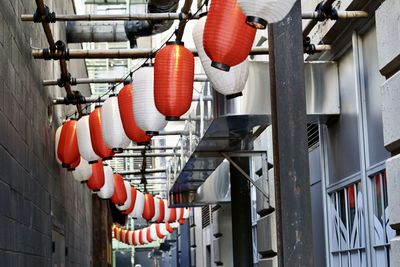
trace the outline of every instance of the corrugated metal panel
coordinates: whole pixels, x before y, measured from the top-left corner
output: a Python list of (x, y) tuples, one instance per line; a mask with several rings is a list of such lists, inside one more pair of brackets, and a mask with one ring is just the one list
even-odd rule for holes
[(205, 228), (210, 225), (210, 211), (209, 206), (204, 206), (201, 208), (202, 216), (202, 228)]

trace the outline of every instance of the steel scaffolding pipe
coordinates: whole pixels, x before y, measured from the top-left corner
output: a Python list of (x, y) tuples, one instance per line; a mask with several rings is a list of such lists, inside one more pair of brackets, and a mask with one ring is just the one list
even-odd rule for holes
[[(149, 180), (165, 180), (168, 178), (164, 176), (146, 176), (146, 179)], [(132, 180), (130, 181), (140, 180), (143, 178), (139, 176), (135, 177), (130, 177), (128, 176), (130, 175), (125, 175), (129, 177), (125, 177), (124, 176), (124, 180)]]
[[(111, 15), (105, 14), (84, 14), (80, 15), (74, 14), (56, 14), (54, 20), (57, 21), (119, 21), (142, 20), (171, 20), (188, 19), (188, 14), (182, 13), (171, 12), (167, 13), (144, 13)], [(363, 18), (368, 17), (368, 13), (364, 11), (338, 11), (338, 19)], [(307, 12), (302, 12), (302, 19), (315, 19), (319, 17), (318, 12), (314, 11)], [(21, 21), (34, 21), (34, 15), (28, 14), (21, 14)], [(195, 16), (190, 19), (197, 19), (199, 18), (198, 14)]]
[(147, 148), (144, 146), (138, 146), (136, 147), (132, 147), (124, 149), (124, 151), (141, 151), (145, 149), (148, 150), (171, 150), (176, 149), (176, 147), (170, 146), (151, 146), (148, 148)]
[[(103, 96), (103, 97), (99, 99), (99, 97), (82, 97), (82, 101), (80, 104), (98, 103), (103, 102), (105, 101), (107, 96)], [(66, 105), (70, 104), (69, 100), (65, 98), (61, 97), (60, 97), (52, 100), (52, 104), (55, 105)], [(203, 99), (203, 101), (211, 101), (213, 100), (212, 96), (204, 96)], [(193, 101), (197, 102), (200, 101), (200, 98), (196, 96), (194, 96), (192, 100)]]
[[(145, 157), (171, 157), (176, 156), (181, 154), (173, 153), (147, 153), (146, 152)], [(144, 156), (140, 154), (132, 154), (124, 153), (122, 154), (117, 154), (112, 158), (141, 158)]]
[[(138, 48), (134, 49), (97, 49), (93, 50), (83, 49), (68, 49), (64, 51), (45, 49), (32, 49), (32, 56), (36, 59), (56, 60), (63, 59), (95, 59), (118, 58), (152, 58), (154, 53), (153, 49), (143, 48)], [(265, 55), (269, 53), (268, 48), (262, 47), (253, 47), (249, 55)], [(315, 45), (315, 50), (312, 52), (320, 52), (324, 51), (331, 50), (331, 45)], [(191, 51), (193, 52), (194, 56), (198, 56), (196, 49), (192, 48)]]
[[(85, 84), (96, 83), (94, 84), (105, 83), (120, 83), (125, 81), (127, 82), (131, 82), (131, 80), (129, 77), (125, 79), (120, 77), (121, 78), (72, 78), (71, 81), (71, 85)], [(58, 85), (58, 80), (43, 80), (42, 84), (44, 85), (42, 86), (54, 86)], [(208, 80), (207, 76), (205, 75), (195, 75), (194, 81), (197, 82), (207, 82)]]
[(141, 171), (126, 171), (118, 172), (119, 174), (124, 176), (127, 175), (141, 175), (142, 173), (147, 174), (158, 173), (162, 173), (166, 172), (166, 169), (148, 169), (143, 172)]

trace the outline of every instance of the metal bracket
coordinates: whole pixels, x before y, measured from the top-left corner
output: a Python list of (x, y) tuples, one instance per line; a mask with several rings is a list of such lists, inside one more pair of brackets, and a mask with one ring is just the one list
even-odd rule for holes
[(45, 13), (42, 17), (40, 14), (39, 9), (37, 9), (33, 16), (33, 19), (34, 23), (40, 23), (44, 22), (51, 23), (55, 23), (56, 21), (56, 16), (55, 12), (50, 12), (50, 10), (48, 6), (45, 6)]
[(321, 22), (327, 20), (327, 19), (336, 20), (338, 19), (338, 13), (336, 9), (330, 4), (328, 5), (324, 5), (323, 2), (320, 2), (317, 6), (315, 10), (318, 14), (317, 18), (316, 19)]
[(262, 193), (265, 198), (269, 201), (269, 196), (260, 186), (256, 184), (250, 176), (237, 164), (224, 152), (221, 152), (221, 154), (225, 159), (229, 161), (230, 164), (234, 167), (250, 182), (258, 191)]

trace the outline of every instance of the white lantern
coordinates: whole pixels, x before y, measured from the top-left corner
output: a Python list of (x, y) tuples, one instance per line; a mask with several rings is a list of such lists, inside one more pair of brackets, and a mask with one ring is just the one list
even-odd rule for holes
[(211, 59), (207, 55), (204, 50), (203, 43), (203, 36), (206, 19), (206, 16), (202, 16), (198, 21), (193, 31), (193, 38), (201, 63), (206, 74), (214, 89), (220, 93), (227, 96), (227, 98), (231, 98), (242, 95), (241, 93), (243, 90), (247, 81), (249, 74), (249, 63), (247, 59), (241, 63), (235, 66), (231, 67), (229, 72), (218, 69), (211, 66)]
[(145, 244), (151, 243), (150, 242), (147, 238), (147, 228), (143, 228), (141, 232), (141, 236), (144, 243)]
[(154, 71), (152, 67), (143, 67), (135, 73), (133, 83), (133, 111), (136, 123), (139, 127), (149, 135), (155, 135), (167, 125), (167, 121), (165, 120), (165, 116), (158, 111), (155, 104), (154, 97)]
[(89, 122), (89, 118), (88, 114), (86, 114), (77, 121), (77, 127), (76, 129), (78, 144), (80, 154), (82, 157), (84, 159), (90, 163), (96, 163), (100, 158), (94, 151), (92, 145), (90, 133)]
[(98, 197), (102, 198), (103, 199), (110, 199), (114, 193), (114, 184), (113, 171), (111, 167), (107, 165), (105, 165), (104, 167), (103, 165), (104, 173), (104, 184), (101, 188), (100, 191), (97, 192)]
[(237, 2), (242, 11), (246, 16), (246, 22), (250, 25), (258, 29), (265, 29), (268, 23), (273, 23), (281, 21), (285, 17), (286, 17), (296, 1), (297, 0), (238, 0)]
[(139, 241), (140, 231), (139, 230), (135, 230), (133, 236), (134, 234), (134, 239), (136, 242), (136, 243), (140, 245)]
[(85, 160), (81, 157), (80, 163), (75, 169), (72, 173), (75, 180), (79, 182), (84, 182), (88, 180), (92, 175), (92, 168), (90, 164)]
[(125, 189), (127, 194), (127, 198), (124, 204), (121, 206), (116, 205), (117, 209), (121, 211), (123, 211), (127, 210), (130, 206), (132, 198), (131, 190), (131, 186), (129, 182), (128, 181), (124, 181)]
[(135, 204), (134, 208), (131, 214), (134, 218), (141, 218), (144, 208), (144, 194), (138, 190), (137, 189)]
[(158, 240), (157, 232), (156, 228), (156, 224), (152, 224), (150, 227), (150, 235), (152, 239), (152, 240), (156, 241), (154, 240)]
[(133, 245), (132, 234), (133, 232), (130, 230), (128, 230), (128, 240), (125, 241), (130, 245)]
[(101, 110), (102, 122), (102, 132), (104, 141), (107, 147), (111, 148), (115, 153), (122, 153), (123, 149), (127, 148), (130, 143), (130, 139), (126, 136), (121, 119), (119, 109), (118, 102), (118, 98), (114, 95), (105, 101), (103, 105)]
[(168, 231), (165, 223), (161, 223), (160, 226), (160, 231), (162, 235), (166, 236), (170, 234), (170, 232)]
[(55, 135), (55, 154), (56, 160), (61, 166), (62, 164), (62, 163), (58, 157), (58, 153), (57, 153), (59, 141), (63, 124), (57, 128)]
[(160, 216), (160, 201), (163, 201), (157, 197), (154, 197), (154, 199), (155, 213), (152, 219), (150, 220), (154, 222), (158, 220)]
[(184, 208), (183, 220), (184, 219), (185, 219), (189, 218), (190, 212), (189, 208)]
[(170, 218), (171, 211), (169, 207), (168, 206), (168, 201), (164, 199), (161, 201), (164, 201), (164, 220), (162, 221), (167, 222), (168, 222)]

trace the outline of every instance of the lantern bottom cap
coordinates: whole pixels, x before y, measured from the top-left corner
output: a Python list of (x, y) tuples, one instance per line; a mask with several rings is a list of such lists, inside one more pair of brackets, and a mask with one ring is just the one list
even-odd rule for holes
[(212, 60), (211, 66), (220, 70), (228, 72), (230, 70), (230, 66), (229, 66), (225, 64), (213, 61)]
[(70, 166), (70, 164), (62, 163), (62, 167), (65, 168), (69, 168)]
[(151, 136), (155, 135), (159, 135), (159, 132), (157, 131), (146, 131), (146, 133), (145, 131), (146, 135)]
[(262, 18), (253, 16), (247, 16), (246, 19), (247, 24), (248, 24), (253, 27), (257, 29), (265, 29), (268, 23), (267, 21)]
[(112, 158), (112, 156), (108, 157), (106, 157), (102, 158), (103, 161), (107, 160), (111, 160)]
[(100, 189), (93, 189), (95, 190), (91, 190), (94, 192), (100, 192)]
[(114, 148), (111, 150), (115, 153), (122, 153), (123, 151), (123, 149), (121, 148)]
[(178, 116), (166, 116), (166, 120), (169, 121), (177, 121), (181, 118)]
[(87, 180), (83, 181), (79, 182), (82, 184), (88, 183), (87, 182)]
[(241, 92), (237, 93), (228, 95), (226, 95), (226, 99), (228, 100), (233, 99), (237, 97), (243, 96), (243, 93)]
[(67, 171), (75, 171), (75, 168), (67, 168)]
[(88, 163), (90, 164), (94, 164), (98, 162), (98, 160), (94, 160), (96, 161), (89, 161)]

